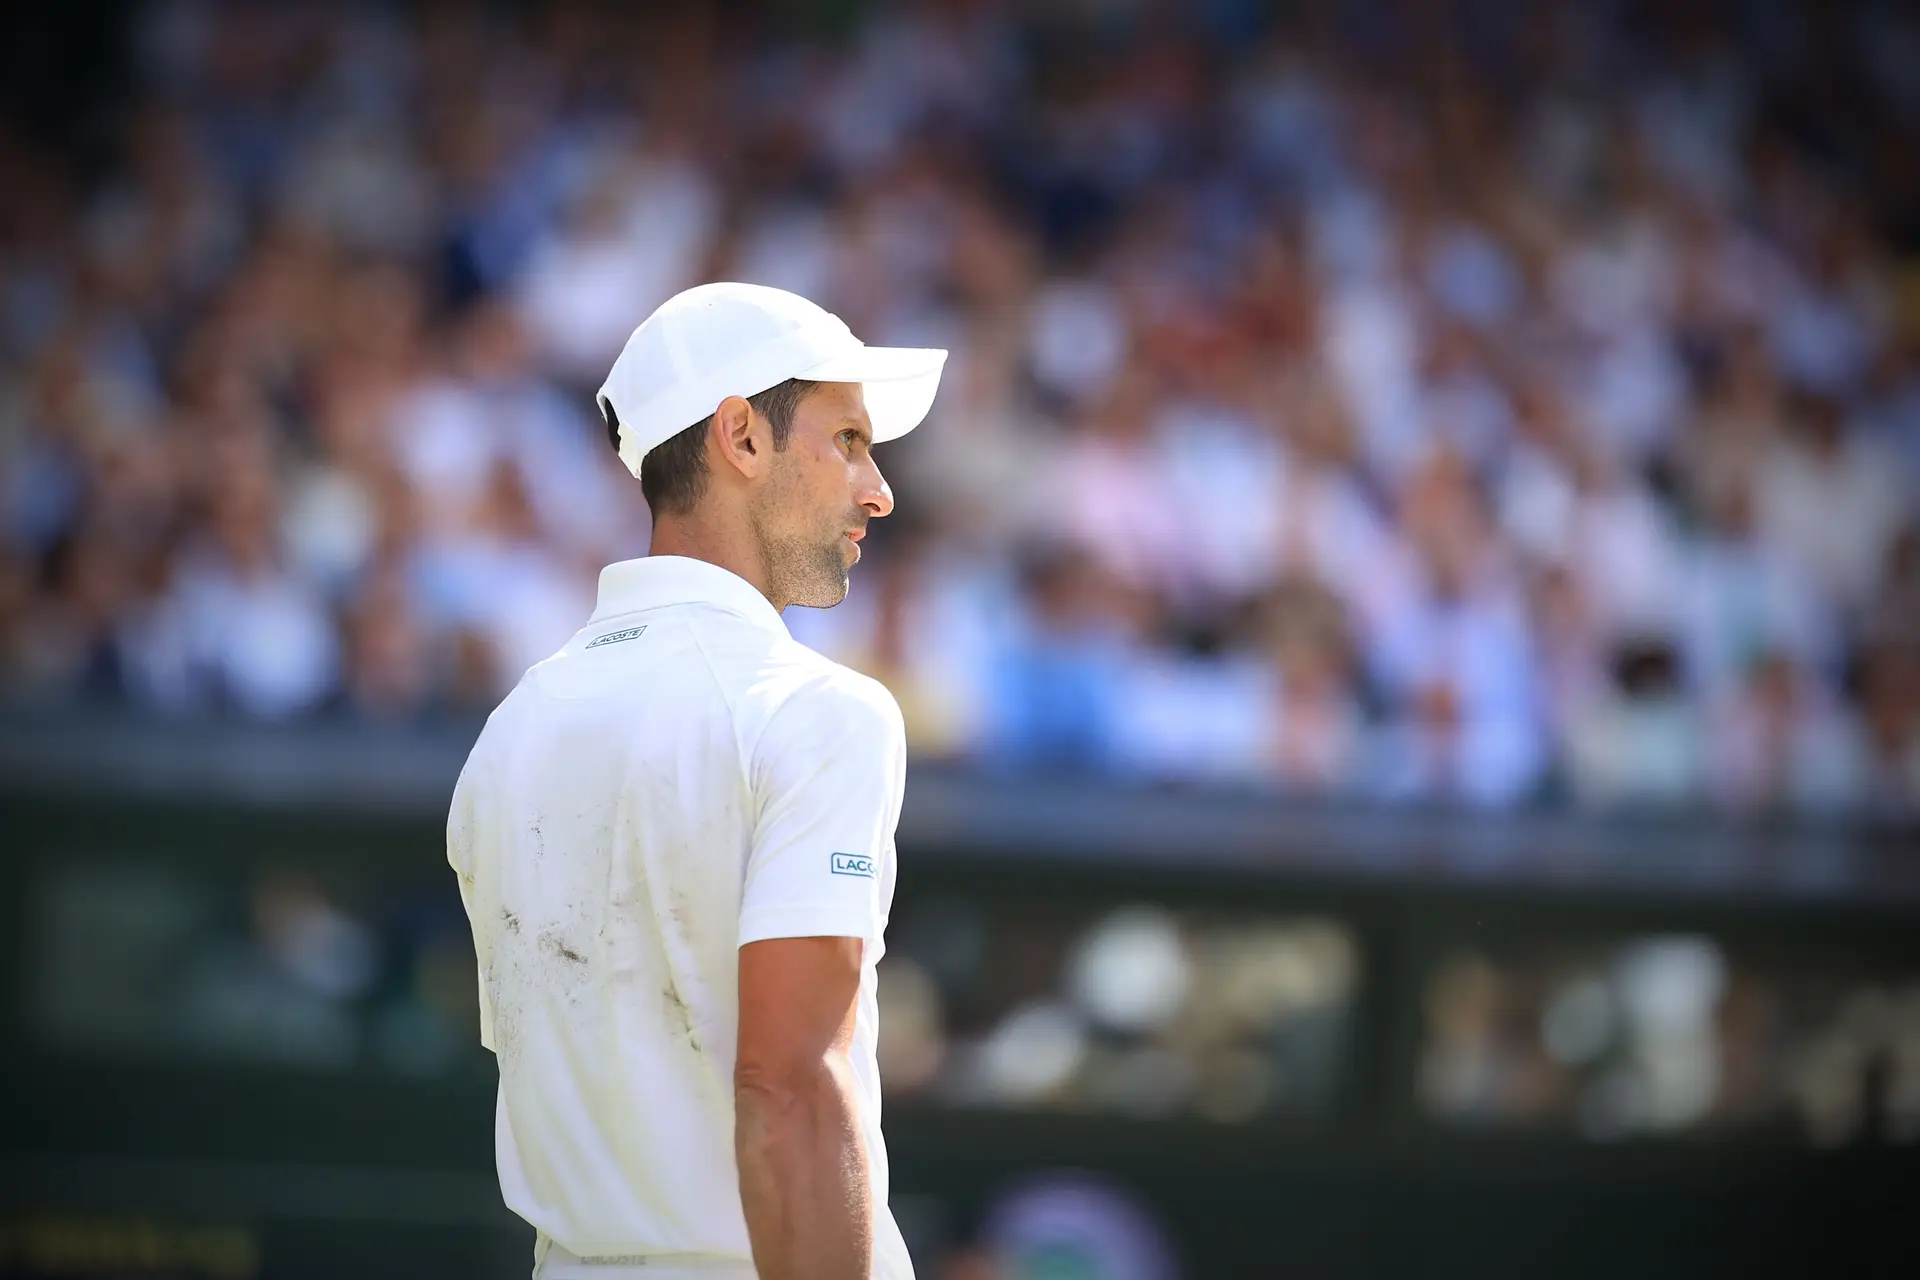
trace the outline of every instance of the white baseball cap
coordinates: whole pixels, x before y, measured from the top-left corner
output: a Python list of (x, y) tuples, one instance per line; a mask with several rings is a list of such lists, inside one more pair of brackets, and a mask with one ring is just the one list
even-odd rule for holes
[(725, 397), (751, 396), (793, 378), (815, 381), (860, 383), (876, 443), (901, 437), (920, 423), (932, 404), (948, 352), (941, 349), (866, 346), (840, 318), (795, 293), (764, 286), (722, 281), (689, 288), (664, 302), (632, 332), (596, 398), (609, 423), (617, 422), (618, 456), (637, 478), (646, 452), (711, 415)]

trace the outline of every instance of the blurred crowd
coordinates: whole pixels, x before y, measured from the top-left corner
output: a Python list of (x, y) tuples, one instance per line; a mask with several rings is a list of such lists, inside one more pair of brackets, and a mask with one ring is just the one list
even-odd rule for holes
[(943, 393), (925, 429), (879, 453), (900, 500), (839, 609), (788, 613), (794, 634), (894, 687), (918, 752), (996, 769), (1251, 785), (1376, 800), (1725, 806), (1743, 812), (1920, 813), (1920, 20), (1898, 4), (1304, 3), (1278, 17), (1240, 0), (953, 0), (802, 12), (778, 6), (230, 4), (185, 2), (140, 8), (128, 37), (131, 80), (100, 161), (0, 118), (0, 684), (12, 704), (122, 703), (165, 716), (345, 716), (390, 723), (484, 709), (584, 621), (600, 565), (645, 551), (647, 514), (592, 411), (591, 395), (630, 328), (673, 291), (710, 278), (782, 285), (836, 310), (868, 341), (951, 347)]
[(1784, 962), (1733, 941), (1702, 935), (1651, 935), (1503, 947), (1491, 954), (1464, 948), (1445, 956), (1428, 975), (1418, 1089), (1427, 1114), (1452, 1125), (1573, 1128), (1594, 1141), (1612, 1141), (1638, 1133), (1757, 1130), (1788, 1120), (1815, 1145), (1920, 1140), (1920, 986), (1883, 972)]

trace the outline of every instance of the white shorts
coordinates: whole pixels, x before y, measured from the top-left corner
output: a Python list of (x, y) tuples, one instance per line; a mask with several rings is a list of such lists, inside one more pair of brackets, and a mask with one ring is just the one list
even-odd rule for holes
[(758, 1280), (754, 1268), (731, 1258), (692, 1254), (625, 1255), (613, 1257), (583, 1257), (573, 1254), (541, 1233), (535, 1242), (533, 1280)]

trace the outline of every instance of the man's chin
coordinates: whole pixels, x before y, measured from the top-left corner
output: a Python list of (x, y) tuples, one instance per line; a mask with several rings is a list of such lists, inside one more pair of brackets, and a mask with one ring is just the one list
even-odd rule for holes
[(824, 593), (814, 597), (796, 600), (791, 603), (804, 607), (820, 609), (831, 608), (844, 601), (848, 593), (845, 588), (835, 593), (830, 594)]
[(850, 578), (849, 567), (843, 564), (836, 564), (818, 578), (804, 595), (795, 599), (793, 603), (814, 608), (830, 608), (842, 602), (850, 590)]

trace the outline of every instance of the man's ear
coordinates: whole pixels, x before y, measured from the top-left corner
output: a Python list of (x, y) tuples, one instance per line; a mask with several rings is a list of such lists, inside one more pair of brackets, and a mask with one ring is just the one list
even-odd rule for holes
[(743, 477), (752, 478), (761, 473), (772, 450), (770, 426), (762, 417), (754, 413), (746, 398), (731, 395), (723, 400), (713, 414), (710, 429), (710, 443), (721, 460)]

